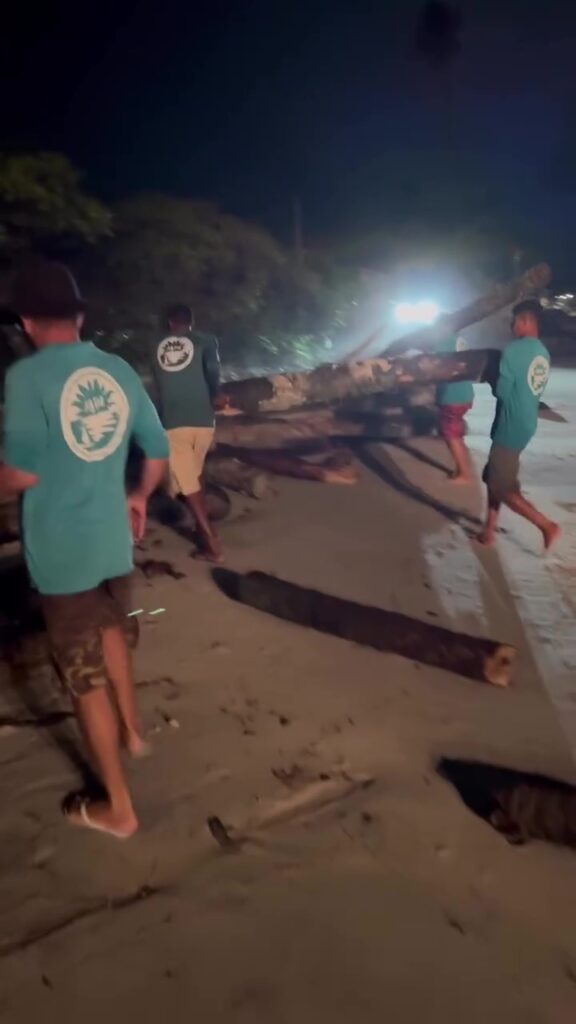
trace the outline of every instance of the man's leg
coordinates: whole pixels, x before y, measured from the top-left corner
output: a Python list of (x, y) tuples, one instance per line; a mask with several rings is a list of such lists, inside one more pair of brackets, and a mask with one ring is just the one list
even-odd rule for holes
[(508, 496), (505, 500), (506, 505), (513, 511), (527, 520), (539, 529), (543, 537), (545, 550), (549, 550), (561, 533), (561, 529), (559, 525), (546, 517), (541, 513), (522, 495), (520, 491), (517, 491)]
[(450, 478), (453, 483), (468, 483), (471, 478), (471, 469), (469, 455), (464, 439), (465, 429), (464, 417), (471, 407), (467, 405), (457, 406), (448, 405), (440, 408), (439, 431), (449, 450), (454, 462), (455, 471), (450, 474)]
[(446, 440), (446, 442), (455, 464), (455, 472), (451, 477), (452, 483), (468, 483), (471, 478), (471, 471), (468, 450), (462, 437), (453, 437)]
[(201, 488), (197, 492), (185, 495), (185, 500), (195, 518), (196, 524), (204, 550), (200, 552), (199, 557), (204, 557), (211, 561), (218, 562), (222, 562), (222, 550), (217, 534), (209, 520)]
[[(126, 836), (132, 835), (138, 829), (138, 822), (133, 806), (121, 760), (117, 719), (106, 686), (98, 686), (79, 696), (74, 697), (74, 704), (80, 725), (93, 758), (96, 769), (108, 796), (106, 801), (91, 802), (88, 806), (89, 821), (102, 827), (112, 829)], [(85, 824), (79, 810), (72, 810), (68, 816), (78, 824)]]
[(136, 701), (131, 657), (124, 629), (119, 626), (110, 626), (102, 630), (102, 650), (106, 669), (116, 701), (122, 725), (123, 740), (129, 752), (135, 757), (141, 757), (148, 753), (149, 746), (143, 737)]
[(492, 546), (494, 542), (500, 505), (499, 503), (490, 503), (490, 497), (488, 497), (488, 505), (486, 521), (483, 531), (477, 536), (477, 542), (485, 546)]

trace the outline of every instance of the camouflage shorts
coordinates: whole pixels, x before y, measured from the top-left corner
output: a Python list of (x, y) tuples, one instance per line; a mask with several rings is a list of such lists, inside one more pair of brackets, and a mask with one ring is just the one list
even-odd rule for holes
[(129, 647), (135, 647), (138, 639), (138, 625), (136, 619), (127, 615), (130, 608), (130, 576), (123, 576), (102, 583), (94, 589), (71, 595), (41, 595), (41, 602), (48, 635), (52, 658), (62, 682), (74, 697), (84, 696), (94, 688), (107, 685), (109, 681), (102, 650), (102, 630), (119, 625), (124, 631)]

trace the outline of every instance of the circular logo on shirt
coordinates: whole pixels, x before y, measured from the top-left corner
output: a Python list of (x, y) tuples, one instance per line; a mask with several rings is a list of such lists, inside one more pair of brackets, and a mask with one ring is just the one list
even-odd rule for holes
[(530, 389), (535, 396), (541, 395), (545, 388), (548, 380), (550, 367), (548, 360), (544, 357), (539, 355), (532, 360), (528, 369), (527, 379)]
[(158, 363), (163, 370), (170, 372), (176, 372), (184, 369), (191, 364), (194, 354), (194, 344), (190, 337), (184, 336), (180, 337), (176, 336), (170, 336), (161, 341), (158, 347), (157, 352)]
[(88, 462), (101, 461), (117, 450), (125, 435), (129, 414), (129, 403), (124, 391), (111, 375), (97, 367), (85, 367), (74, 372), (65, 383), (60, 397), (60, 417), (63, 436), (68, 446), (77, 457)]

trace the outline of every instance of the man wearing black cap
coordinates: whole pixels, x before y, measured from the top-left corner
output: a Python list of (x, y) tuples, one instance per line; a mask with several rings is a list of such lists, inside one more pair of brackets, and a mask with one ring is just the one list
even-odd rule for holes
[[(0, 469), (0, 491), (23, 496), (23, 541), (27, 567), (41, 599), (54, 661), (70, 693), (108, 798), (94, 803), (78, 799), (67, 812), (72, 822), (126, 839), (136, 831), (138, 824), (120, 758), (120, 737), (133, 756), (141, 755), (146, 747), (139, 730), (128, 644), (131, 631), (128, 580), (133, 567), (132, 538), (139, 540), (145, 529), (147, 499), (164, 475), (168, 450), (167, 439), (138, 375), (121, 359), (79, 340), (84, 308), (75, 281), (64, 266), (44, 263), (20, 273), (13, 283), (13, 306), (37, 352), (13, 365), (6, 376), (4, 462)], [(133, 436), (146, 455), (140, 490), (126, 499), (124, 479), (129, 442)], [(121, 717), (119, 731), (114, 703)]]

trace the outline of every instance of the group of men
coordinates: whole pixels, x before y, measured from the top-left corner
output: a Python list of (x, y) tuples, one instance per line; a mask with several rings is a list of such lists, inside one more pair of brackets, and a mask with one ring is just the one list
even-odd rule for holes
[[(148, 752), (136, 709), (130, 651), (136, 639), (136, 618), (129, 616), (133, 544), (144, 536), (148, 499), (169, 471), (173, 493), (183, 497), (195, 517), (205, 558), (220, 560), (222, 549), (207, 516), (201, 488), (203, 462), (212, 440), (215, 410), (226, 405), (220, 390), (218, 349), (215, 339), (195, 332), (191, 312), (185, 305), (174, 306), (167, 315), (168, 334), (157, 344), (153, 359), (159, 416), (138, 375), (124, 360), (80, 339), (85, 307), (71, 274), (59, 264), (44, 264), (19, 274), (13, 284), (13, 306), (36, 352), (11, 366), (5, 384), (4, 462), (0, 467), (0, 495), (23, 496), (23, 546), (30, 577), (40, 596), (53, 660), (69, 693), (105, 794), (101, 799), (75, 798), (65, 808), (70, 822), (126, 840), (139, 828), (122, 761), (122, 748), (136, 758)], [(503, 356), (496, 388), (497, 406), (492, 449), (486, 470), (490, 512), (482, 540), (492, 541), (501, 502), (537, 525), (548, 548), (559, 529), (534, 509), (519, 492), (518, 457), (536, 429), (539, 400), (549, 375), (549, 354), (538, 339), (538, 306), (525, 302), (514, 310), (513, 328), (516, 339)], [(468, 474), (462, 420), (472, 400), (471, 385), (452, 384), (441, 391), (441, 428), (455, 458), (460, 478)], [(130, 441), (135, 439), (145, 456), (138, 489), (126, 496), (125, 473)]]
[[(496, 403), (496, 411), (491, 433), (492, 445), (483, 476), (487, 489), (487, 516), (485, 526), (478, 539), (482, 544), (493, 545), (500, 509), (503, 504), (538, 528), (542, 534), (545, 550), (549, 549), (560, 534), (560, 527), (537, 510), (521, 493), (519, 479), (520, 456), (536, 432), (540, 400), (548, 382), (550, 371), (550, 354), (540, 339), (541, 306), (536, 300), (524, 300), (513, 308), (511, 329), (514, 340), (508, 343), (500, 359), (497, 380), (492, 382)], [(443, 383), (437, 389), (440, 433), (450, 450), (455, 468), (452, 478), (454, 483), (467, 483), (471, 478), (470, 458), (465, 443), (465, 417), (472, 407), (475, 389), (469, 380)], [(461, 351), (464, 345), (461, 339), (449, 336), (438, 351)]]

